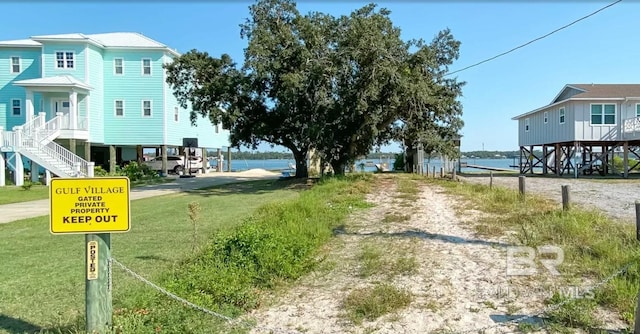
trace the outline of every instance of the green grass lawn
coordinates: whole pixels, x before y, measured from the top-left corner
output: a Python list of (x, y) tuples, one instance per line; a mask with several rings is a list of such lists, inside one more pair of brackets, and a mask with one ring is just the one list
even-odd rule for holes
[[(0, 308), (0, 333), (32, 333), (41, 329), (58, 328), (52, 332), (67, 332), (59, 329), (69, 326), (83, 316), (85, 304), (84, 279), (84, 235), (53, 235), (49, 233), (48, 220), (45, 216), (0, 225)], [(298, 193), (288, 182), (269, 180), (219, 186), (211, 189), (137, 200), (131, 202), (131, 229), (128, 233), (112, 234), (112, 253), (114, 257), (135, 271), (152, 280), (169, 270), (181, 259), (190, 255), (194, 242), (193, 225), (188, 214), (189, 203), (197, 202), (200, 208), (197, 226), (197, 244), (201, 246), (208, 241), (213, 232), (234, 227), (261, 205), (277, 201), (287, 201), (297, 197)], [(113, 268), (113, 287), (114, 309), (131, 303), (142, 290), (147, 294), (154, 294), (117, 268)], [(23, 201), (47, 197), (47, 187), (35, 186), (27, 192), (21, 188), (4, 188), (0, 194), (0, 204), (5, 197), (20, 197)], [(16, 195), (7, 196), (11, 192)]]
[[(49, 198), (49, 187), (45, 185), (33, 185), (28, 189), (18, 186), (12, 186), (0, 187), (0, 205), (7, 204), (38, 200), (47, 199)], [(130, 185), (132, 188), (145, 185), (167, 183), (175, 180), (171, 178), (157, 178), (157, 179), (134, 182), (131, 182)]]
[(34, 185), (28, 190), (26, 190), (21, 187), (17, 186), (10, 186), (0, 187), (0, 205), (7, 204), (23, 202), (36, 200), (47, 199), (49, 195), (49, 190), (48, 186), (40, 185)]

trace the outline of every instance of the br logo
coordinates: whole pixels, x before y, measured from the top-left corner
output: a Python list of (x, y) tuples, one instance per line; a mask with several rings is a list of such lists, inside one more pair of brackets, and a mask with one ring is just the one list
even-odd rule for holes
[(537, 246), (536, 248), (524, 246), (511, 246), (507, 247), (507, 267), (506, 265), (507, 276), (523, 276), (534, 275), (538, 273), (538, 265), (536, 264), (536, 260), (553, 275), (560, 275), (556, 267), (563, 263), (564, 257), (564, 251), (559, 247), (551, 245)]

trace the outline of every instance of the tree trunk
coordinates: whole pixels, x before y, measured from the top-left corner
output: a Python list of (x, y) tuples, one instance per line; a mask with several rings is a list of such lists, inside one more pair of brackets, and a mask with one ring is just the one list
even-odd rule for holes
[(405, 172), (412, 173), (413, 173), (414, 155), (415, 151), (412, 145), (406, 145), (405, 154), (404, 153), (405, 161)]
[(295, 178), (307, 178), (308, 176), (308, 169), (306, 155), (307, 152), (299, 152), (293, 151), (294, 157), (296, 164), (296, 171)]
[(341, 161), (332, 161), (331, 164), (334, 174), (335, 175), (344, 175), (345, 173), (345, 171), (346, 163), (345, 163)]

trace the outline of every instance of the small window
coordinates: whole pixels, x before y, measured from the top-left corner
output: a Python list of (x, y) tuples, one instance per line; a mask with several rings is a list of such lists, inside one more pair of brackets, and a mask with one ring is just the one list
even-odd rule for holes
[(591, 104), (591, 125), (614, 125), (616, 122), (616, 104)]
[(640, 103), (637, 103), (636, 106), (636, 117), (640, 117)]
[(21, 61), (20, 57), (11, 57), (11, 73), (20, 73), (21, 69)]
[(219, 124), (215, 124), (215, 133), (219, 133)]
[(145, 117), (151, 117), (152, 115), (152, 104), (151, 100), (143, 100), (142, 103), (142, 107), (143, 111), (142, 115)]
[(19, 99), (13, 99), (11, 100), (12, 108), (12, 115), (15, 116), (20, 116), (22, 113), (22, 107), (21, 100)]
[(124, 101), (122, 100), (115, 100), (114, 105), (114, 115), (118, 117), (123, 117), (124, 115)]
[(123, 75), (124, 71), (124, 63), (123, 58), (114, 58), (114, 74), (117, 75)]
[(548, 122), (548, 112), (544, 112), (543, 117), (544, 115), (544, 123), (547, 124)]
[(143, 58), (145, 59), (142, 59), (142, 74), (145, 75), (149, 75), (149, 77), (152, 73), (151, 63), (151, 59), (147, 58)]
[(559, 109), (559, 122), (560, 124), (564, 124), (565, 122), (565, 108), (563, 107)]
[(61, 69), (73, 69), (74, 67), (74, 52), (64, 51), (59, 51), (55, 53), (56, 57), (56, 68)]
[(528, 118), (527, 117), (524, 121), (525, 132), (529, 132), (530, 128), (530, 119)]
[(174, 121), (177, 122), (179, 121), (179, 109), (178, 107), (174, 107)]

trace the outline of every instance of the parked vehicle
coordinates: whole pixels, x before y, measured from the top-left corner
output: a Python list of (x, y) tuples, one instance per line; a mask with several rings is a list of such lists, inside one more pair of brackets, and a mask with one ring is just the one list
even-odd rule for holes
[[(188, 166), (185, 166), (185, 160), (183, 156), (171, 155), (167, 157), (167, 169), (170, 173), (179, 174), (185, 171), (187, 167), (189, 168), (192, 173), (196, 173), (203, 166), (201, 157), (195, 156), (189, 157)], [(163, 157), (159, 156), (143, 163), (148, 166), (153, 170), (162, 171), (162, 158)]]

